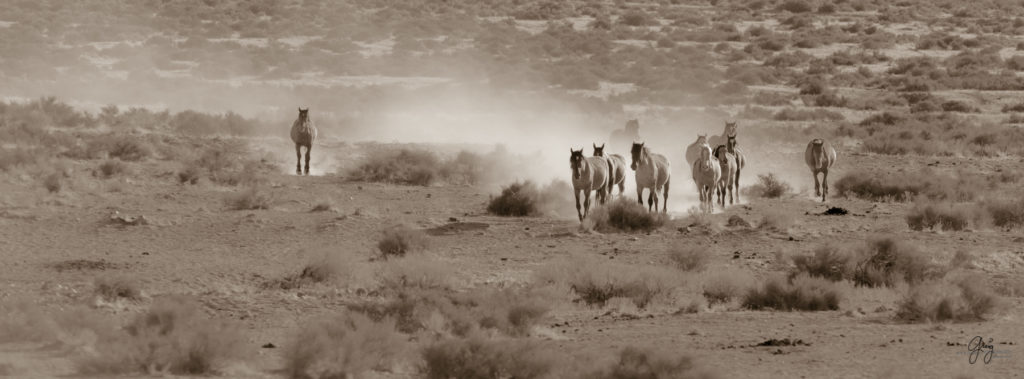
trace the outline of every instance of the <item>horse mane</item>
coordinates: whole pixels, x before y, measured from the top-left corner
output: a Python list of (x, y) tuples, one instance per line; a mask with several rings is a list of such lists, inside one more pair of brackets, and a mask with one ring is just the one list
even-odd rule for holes
[(725, 145), (718, 145), (714, 150), (714, 154), (715, 158), (719, 158), (720, 160), (720, 154), (723, 149), (727, 149)]
[(820, 139), (813, 139), (812, 142), (813, 145), (816, 145), (820, 146), (824, 144), (824, 140)]

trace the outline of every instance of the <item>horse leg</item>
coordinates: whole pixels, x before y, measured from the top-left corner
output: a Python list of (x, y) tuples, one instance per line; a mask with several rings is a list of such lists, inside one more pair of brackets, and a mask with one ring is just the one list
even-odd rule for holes
[(648, 209), (650, 213), (655, 200), (656, 188), (652, 187), (648, 193), (649, 193), (648, 200)]
[(301, 175), (301, 156), (302, 158), (301, 151), (301, 145), (297, 144), (296, 143), (295, 147), (297, 159), (297, 163), (296, 172), (297, 175)]
[(824, 202), (826, 201), (826, 197), (828, 193), (828, 186), (827, 181), (828, 171), (827, 169), (823, 171), (822, 176), (822, 185), (823, 189), (822, 194), (822, 201)]
[(637, 190), (638, 201), (641, 206), (644, 204), (643, 199), (643, 187), (641, 187), (638, 183), (636, 191)]
[(577, 197), (577, 215), (580, 216), (580, 222), (583, 222), (583, 213), (580, 212), (580, 191), (572, 191), (576, 199)]
[(820, 183), (818, 179), (818, 172), (814, 171), (812, 171), (814, 177), (815, 185), (815, 192), (816, 196), (820, 196), (822, 195), (820, 185)]
[(666, 181), (663, 192), (663, 197), (662, 195), (663, 201), (663, 213), (667, 213), (667, 202), (670, 183), (670, 181)]
[(737, 168), (736, 175), (734, 181), (734, 188), (736, 195), (736, 203), (739, 204), (740, 202), (740, 186), (739, 182), (740, 176), (740, 170), (741, 169)]
[(623, 180), (622, 180), (618, 183), (619, 191), (620, 189), (619, 196), (624, 196), (625, 182), (624, 178)]
[(589, 190), (585, 190), (584, 212), (583, 215), (584, 218), (588, 216), (591, 196), (591, 191)]
[(305, 162), (305, 175), (309, 175), (309, 168), (310, 156), (312, 147), (312, 143), (306, 147)]

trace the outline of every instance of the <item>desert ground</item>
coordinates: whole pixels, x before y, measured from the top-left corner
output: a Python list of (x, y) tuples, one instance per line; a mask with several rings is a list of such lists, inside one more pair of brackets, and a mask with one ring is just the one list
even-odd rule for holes
[[(804, 1), (501, 2), (277, 1), (213, 4), (189, 1), (129, 4), (92, 0), (74, 4), (15, 2), (0, 20), (0, 73), (0, 320), (0, 377), (208, 376), (270, 378), (504, 378), (1019, 377), (1024, 370), (1024, 132), (1020, 5), (996, 1), (970, 6), (956, 2)], [(610, 137), (630, 120), (639, 120), (639, 139), (673, 163), (667, 214), (651, 213), (637, 202), (633, 172), (627, 169), (625, 189), (577, 220), (568, 151), (604, 143), (630, 161), (629, 147)], [(720, 135), (726, 121), (738, 122), (737, 138), (745, 158), (737, 201), (703, 212), (683, 151), (700, 135)], [(297, 107), (309, 107), (318, 131), (308, 175), (297, 175), (290, 131)], [(838, 150), (825, 202), (816, 193), (804, 151), (812, 138), (826, 139)]]

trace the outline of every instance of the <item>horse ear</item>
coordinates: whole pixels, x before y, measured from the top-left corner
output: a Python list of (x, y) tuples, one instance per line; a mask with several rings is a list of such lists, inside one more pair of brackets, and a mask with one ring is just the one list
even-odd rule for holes
[(298, 111), (300, 111), (301, 113), (302, 109), (301, 107), (297, 107)]

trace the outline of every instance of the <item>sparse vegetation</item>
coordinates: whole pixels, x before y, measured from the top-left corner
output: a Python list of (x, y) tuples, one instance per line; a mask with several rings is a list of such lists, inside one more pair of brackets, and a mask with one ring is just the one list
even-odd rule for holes
[(567, 286), (578, 296), (578, 300), (590, 305), (604, 306), (611, 298), (628, 298), (639, 308), (645, 308), (660, 296), (668, 295), (673, 289), (681, 285), (678, 273), (661, 267), (619, 264), (606, 262), (597, 262), (579, 258), (545, 266), (536, 276), (540, 283), (561, 284)]
[(706, 299), (709, 305), (720, 304), (725, 304), (742, 296), (757, 285), (756, 280), (750, 272), (741, 269), (733, 268), (712, 270), (707, 273), (702, 283), (702, 294)]
[(647, 348), (640, 348), (629, 346), (620, 351), (616, 362), (607, 367), (595, 372), (588, 373), (585, 377), (600, 379), (623, 379), (656, 378), (705, 379), (711, 379), (719, 377), (716, 373), (702, 368), (689, 356), (669, 353), (664, 350), (659, 351)]
[(908, 294), (899, 304), (897, 318), (910, 322), (928, 322), (955, 321), (962, 322), (984, 320), (985, 316), (996, 310), (1000, 303), (998, 296), (991, 290), (984, 278), (966, 276), (962, 277), (931, 280), (911, 286)]
[(835, 284), (827, 279), (812, 277), (804, 274), (788, 279), (776, 277), (770, 278), (758, 288), (750, 289), (743, 299), (743, 306), (754, 310), (771, 309), (781, 311), (815, 311), (838, 310), (841, 296)]
[(135, 279), (125, 276), (99, 276), (95, 281), (95, 293), (106, 301), (115, 301), (120, 299), (135, 300), (141, 299), (142, 295), (139, 282)]
[(99, 172), (102, 177), (108, 178), (123, 174), (128, 170), (125, 164), (118, 160), (108, 160), (99, 165)]
[(745, 191), (745, 194), (753, 194), (760, 197), (772, 199), (779, 198), (792, 192), (792, 187), (787, 183), (773, 173), (770, 173), (766, 175), (758, 175), (758, 183), (751, 186), (749, 191)]
[(838, 194), (857, 197), (875, 201), (911, 201), (919, 198), (935, 200), (966, 201), (973, 200), (976, 196), (977, 188), (969, 183), (970, 178), (956, 178), (926, 170), (909, 172), (898, 175), (879, 175), (863, 171), (857, 171), (849, 173), (841, 177), (833, 184)]
[(758, 225), (758, 229), (778, 232), (783, 233), (788, 233), (791, 228), (795, 225), (795, 219), (792, 215), (779, 210), (769, 210), (764, 213), (761, 220)]
[(669, 251), (669, 257), (678, 268), (684, 271), (700, 271), (706, 268), (713, 258), (713, 254), (710, 248), (705, 246), (689, 245), (674, 245)]
[(224, 200), (230, 209), (237, 210), (251, 210), (270, 209), (273, 202), (273, 198), (266, 190), (256, 186), (252, 186), (237, 193), (228, 195)]
[(290, 378), (358, 377), (371, 370), (386, 370), (390, 368), (406, 348), (404, 338), (398, 333), (392, 320), (374, 321), (361, 314), (348, 312), (337, 316), (325, 318), (304, 324), (285, 349), (285, 371)]
[(377, 247), (383, 257), (403, 257), (410, 253), (419, 253), (425, 251), (429, 246), (429, 240), (425, 233), (420, 230), (413, 229), (406, 226), (397, 226), (384, 231), (382, 237), (378, 242)]
[(523, 217), (528, 216), (539, 216), (552, 208), (556, 202), (571, 198), (571, 187), (565, 182), (556, 181), (542, 188), (529, 181), (514, 183), (502, 188), (501, 194), (490, 199), (487, 209), (489, 213), (501, 216)]
[(508, 377), (521, 378), (540, 378), (549, 376), (558, 364), (557, 355), (535, 343), (525, 340), (489, 340), (482, 336), (474, 335), (467, 338), (448, 340), (423, 348), (422, 357), (425, 362), (424, 375), (428, 379)]
[(916, 247), (906, 242), (900, 241), (892, 237), (876, 237), (861, 245), (846, 247), (835, 245), (824, 245), (816, 249), (813, 256), (797, 256), (793, 258), (796, 270), (790, 277), (806, 274), (811, 276), (829, 279), (834, 281), (849, 280), (860, 286), (875, 287), (885, 286), (892, 287), (901, 282), (912, 284), (941, 275), (941, 269), (932, 263), (928, 257)]
[(920, 230), (937, 228), (943, 230), (961, 231), (967, 228), (972, 218), (970, 211), (966, 206), (959, 206), (951, 204), (925, 204), (916, 206), (908, 212), (906, 218), (908, 226), (914, 230)]
[(620, 197), (601, 206), (592, 208), (587, 220), (593, 223), (594, 229), (601, 231), (648, 232), (663, 226), (667, 220), (667, 216), (660, 212), (649, 212), (647, 207), (624, 197)]

